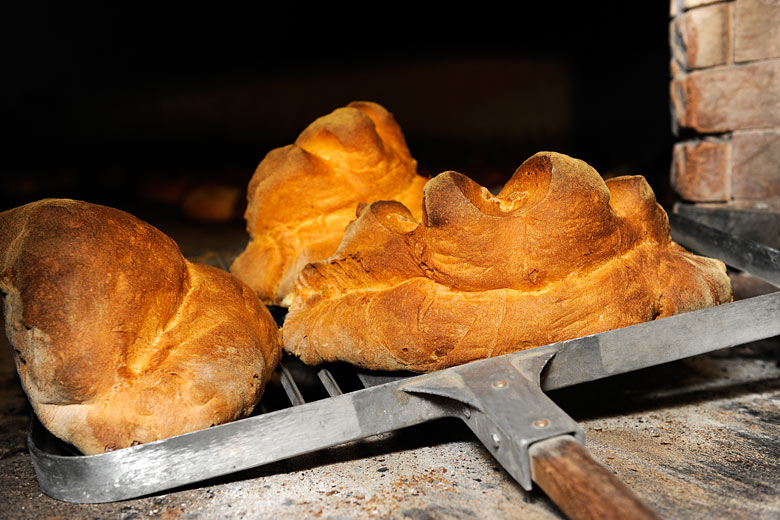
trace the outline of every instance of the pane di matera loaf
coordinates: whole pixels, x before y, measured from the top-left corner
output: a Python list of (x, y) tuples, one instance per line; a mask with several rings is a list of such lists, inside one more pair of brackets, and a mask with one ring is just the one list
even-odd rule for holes
[(284, 348), (311, 365), (325, 361), (346, 361), (368, 369), (430, 371), (479, 359), (609, 330), (730, 301), (732, 292), (723, 262), (695, 255), (671, 241), (667, 216), (643, 176), (625, 176), (605, 181), (586, 163), (561, 154), (541, 152), (524, 162), (496, 197), (462, 174), (450, 171), (434, 177), (425, 186), (421, 223), (399, 202), (379, 201), (362, 208), (357, 219), (350, 224), (337, 251), (329, 259), (311, 263), (302, 270), (282, 332)]
[(250, 288), (225, 271), (185, 260), (173, 240), (145, 222), (117, 209), (65, 199), (46, 199), (0, 213), (0, 291), (3, 297), (6, 328), (23, 388), (44, 427), (86, 454), (95, 454), (204, 428), (247, 416), (255, 406), (282, 353), (278, 329), (272, 317)]
[(380, 105), (370, 102), (353, 102), (313, 121), (299, 136), (294, 144), (271, 150), (259, 164), (248, 186), (248, 205), (245, 214), (250, 241), (246, 249), (231, 265), (230, 271), (255, 290), (264, 303), (288, 307), (298, 274), (307, 263), (327, 258), (335, 252), (350, 221), (354, 219), (356, 205), (380, 200), (399, 200), (419, 219), (421, 215), (422, 190), (427, 179), (417, 174), (417, 162), (412, 158), (401, 130), (391, 114)]

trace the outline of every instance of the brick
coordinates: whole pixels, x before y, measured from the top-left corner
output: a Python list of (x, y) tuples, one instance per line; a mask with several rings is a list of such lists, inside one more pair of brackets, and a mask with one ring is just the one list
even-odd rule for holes
[(732, 140), (732, 196), (736, 199), (767, 199), (780, 196), (780, 129), (766, 131), (734, 133)]
[(742, 65), (733, 65), (697, 71), (687, 74), (679, 75), (670, 82), (670, 94), (675, 121), (682, 127), (690, 128), (702, 133), (719, 133), (734, 130), (780, 127), (780, 60), (769, 60)]
[(725, 202), (729, 200), (729, 143), (727, 139), (707, 138), (706, 139), (681, 142), (674, 145), (671, 178), (672, 186), (677, 194), (684, 200), (695, 202)]
[(679, 135), (679, 131), (680, 127), (687, 126), (687, 122), (685, 98), (685, 89), (687, 76), (680, 73), (674, 61), (672, 61), (672, 71), (673, 77), (670, 83), (670, 91), (669, 91), (672, 122), (672, 130), (674, 135)]
[(669, 5), (670, 5), (669, 16), (671, 18), (673, 18), (681, 13), (683, 9), (681, 0), (670, 0)]
[(669, 42), (671, 54), (671, 62), (673, 67), (678, 67), (682, 73), (687, 71), (686, 67), (686, 51), (682, 36), (683, 30), (683, 17), (675, 17), (669, 24)]
[(735, 60), (739, 62), (776, 58), (780, 57), (780, 3), (776, 0), (738, 0), (735, 5), (734, 28), (734, 52)]
[(731, 3), (721, 3), (705, 6), (687, 11), (673, 20), (670, 27), (670, 42), (673, 58), (680, 63), (683, 69), (691, 70), (725, 64), (730, 61), (731, 47)]

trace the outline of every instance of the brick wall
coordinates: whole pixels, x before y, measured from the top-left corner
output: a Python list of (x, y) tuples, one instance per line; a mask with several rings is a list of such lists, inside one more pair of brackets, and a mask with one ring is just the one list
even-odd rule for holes
[(683, 200), (694, 202), (713, 202), (734, 205), (780, 208), (780, 0), (672, 0), (670, 29), (671, 65), (670, 97), (676, 143), (674, 149), (671, 171), (671, 186)]

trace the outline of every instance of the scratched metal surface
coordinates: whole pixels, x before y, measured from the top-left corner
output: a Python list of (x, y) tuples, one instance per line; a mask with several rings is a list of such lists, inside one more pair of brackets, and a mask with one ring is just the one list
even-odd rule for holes
[[(226, 478), (151, 497), (109, 504), (83, 505), (59, 502), (40, 493), (25, 445), (30, 410), (15, 373), (7, 340), (0, 338), (0, 498), (7, 518), (339, 518), (458, 519), (481, 518), (561, 518), (554, 506), (538, 491), (526, 493), (498, 466), (465, 426), (454, 420), (444, 420), (236, 474)], [(583, 426), (590, 451), (665, 518), (775, 518), (780, 516), (780, 340), (768, 340), (549, 393), (554, 400)], [(749, 285), (747, 291), (762, 290)]]

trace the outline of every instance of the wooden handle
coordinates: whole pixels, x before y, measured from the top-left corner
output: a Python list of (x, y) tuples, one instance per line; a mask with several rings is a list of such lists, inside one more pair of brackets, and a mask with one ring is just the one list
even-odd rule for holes
[(635, 519), (639, 520), (660, 518), (650, 509), (624, 484), (608, 470), (593, 458), (587, 450), (570, 435), (562, 435), (535, 443), (529, 448), (532, 470), (532, 478), (556, 505), (571, 519)]

